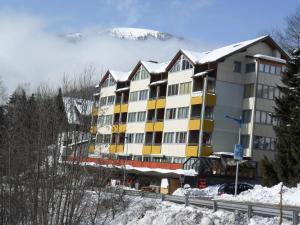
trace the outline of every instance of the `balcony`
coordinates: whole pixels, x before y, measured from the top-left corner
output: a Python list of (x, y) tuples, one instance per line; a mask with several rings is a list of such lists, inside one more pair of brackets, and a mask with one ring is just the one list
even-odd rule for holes
[[(216, 95), (211, 93), (207, 93), (206, 96), (206, 105), (209, 106), (215, 106), (216, 104)], [(203, 96), (195, 96), (191, 98), (191, 104), (194, 105), (202, 104), (203, 102)]]
[(97, 132), (97, 127), (94, 125), (93, 124), (90, 128), (90, 133), (92, 134), (96, 134)]
[(112, 143), (109, 147), (109, 153), (113, 154), (118, 153), (123, 153), (124, 151), (124, 145), (122, 144), (117, 145), (113, 144)]
[(166, 102), (165, 98), (161, 98), (157, 99), (154, 99), (148, 100), (147, 107), (148, 111), (149, 110), (157, 108), (165, 108)]
[(92, 110), (92, 116), (98, 116), (99, 108), (97, 107), (93, 107)]
[(126, 124), (116, 124), (112, 125), (112, 133), (124, 133), (126, 130)]
[[(189, 130), (200, 130), (201, 124), (201, 120), (199, 119), (192, 119), (190, 120), (189, 121)], [(212, 132), (214, 129), (214, 120), (211, 120), (205, 119), (204, 122), (203, 130), (207, 132)]]
[(128, 103), (123, 103), (125, 104), (119, 104), (115, 105), (114, 110), (115, 115), (117, 113), (121, 113), (128, 112)]
[(145, 132), (161, 132), (163, 131), (164, 123), (162, 122), (147, 122), (145, 126)]
[(95, 145), (93, 144), (89, 144), (88, 147), (88, 153), (94, 153), (95, 151)]
[[(186, 157), (198, 157), (198, 147), (197, 145), (189, 144), (188, 144), (185, 151)], [(210, 145), (203, 145), (202, 148), (202, 152), (201, 156), (208, 156), (212, 154), (213, 152), (212, 146)]]
[(144, 145), (143, 148), (143, 155), (157, 154), (161, 154), (161, 145)]

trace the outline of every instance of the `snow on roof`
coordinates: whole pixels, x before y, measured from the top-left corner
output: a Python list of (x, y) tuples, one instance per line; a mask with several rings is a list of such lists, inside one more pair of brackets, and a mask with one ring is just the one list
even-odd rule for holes
[(123, 88), (118, 89), (114, 92), (119, 92), (131, 89), (129, 87), (125, 87)]
[(181, 51), (195, 64), (205, 64), (203, 63), (213, 62), (226, 56), (247, 46), (265, 38), (266, 36), (262, 36), (257, 38), (233, 44), (209, 51), (205, 52), (196, 52), (182, 49)]
[(267, 60), (276, 62), (286, 64), (286, 60), (279, 58), (266, 55), (261, 54), (257, 54), (253, 56), (256, 58), (258, 58)]
[(169, 62), (158, 63), (147, 61), (141, 61), (142, 65), (147, 69), (149, 73), (161, 73), (165, 72), (167, 65), (168, 67)]
[(149, 87), (150, 86), (153, 86), (165, 83), (167, 83), (167, 79), (163, 79), (165, 80), (161, 80), (154, 82), (150, 83)]
[(198, 77), (203, 76), (216, 69), (210, 69), (208, 70), (194, 74), (192, 77)]
[(121, 71), (109, 70), (109, 72), (113, 77), (116, 81), (125, 81), (127, 80), (129, 75), (131, 72), (132, 71), (126, 72)]

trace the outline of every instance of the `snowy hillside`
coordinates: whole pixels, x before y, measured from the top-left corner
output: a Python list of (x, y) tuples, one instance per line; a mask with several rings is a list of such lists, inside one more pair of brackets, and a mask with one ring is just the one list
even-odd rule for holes
[(64, 34), (60, 35), (62, 37), (71, 42), (76, 42), (80, 41), (84, 38), (97, 37), (111, 37), (124, 40), (133, 40), (137, 41), (146, 40), (157, 40), (164, 41), (172, 39), (182, 40), (182, 38), (179, 38), (172, 35), (168, 33), (158, 31), (149, 29), (131, 28), (122, 27), (118, 27), (116, 28), (106, 29), (100, 30), (96, 32), (90, 33), (80, 33), (80, 32)]

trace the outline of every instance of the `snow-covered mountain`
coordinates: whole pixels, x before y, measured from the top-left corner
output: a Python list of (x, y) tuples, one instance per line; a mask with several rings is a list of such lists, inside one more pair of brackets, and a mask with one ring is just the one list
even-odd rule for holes
[(77, 42), (82, 40), (83, 39), (91, 37), (105, 37), (105, 36), (109, 37), (113, 37), (118, 39), (133, 40), (138, 41), (153, 40), (157, 40), (164, 41), (172, 39), (182, 40), (182, 38), (176, 37), (171, 34), (154, 30), (148, 29), (135, 28), (117, 27), (118, 28), (105, 29), (90, 33), (80, 33), (80, 32), (64, 34), (60, 35), (62, 37), (71, 42)]

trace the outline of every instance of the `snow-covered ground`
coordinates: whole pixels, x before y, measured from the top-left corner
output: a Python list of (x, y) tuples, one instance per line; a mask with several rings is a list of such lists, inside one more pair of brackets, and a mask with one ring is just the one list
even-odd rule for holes
[(180, 196), (184, 196), (187, 191), (189, 192), (189, 196), (192, 197), (213, 197), (217, 196), (218, 190), (220, 186), (221, 185), (211, 185), (213, 186), (208, 186), (208, 187), (203, 189), (195, 188), (189, 188), (187, 189), (183, 188), (179, 188), (172, 194), (175, 195)]
[[(114, 225), (184, 225), (227, 225), (236, 224), (234, 214), (231, 212), (220, 210), (214, 212), (209, 209), (192, 206), (185, 207), (184, 205), (158, 200), (139, 197), (125, 197), (128, 203), (126, 208), (117, 212), (114, 217), (110, 216), (103, 221), (104, 216), (100, 216), (96, 221), (96, 224)], [(241, 218), (237, 224), (264, 225), (269, 225), (278, 224), (279, 218), (266, 218), (255, 216), (248, 223), (245, 216), (241, 216)], [(289, 221), (284, 221), (284, 225), (291, 224)]]
[[(278, 204), (280, 201), (280, 195), (281, 183), (279, 183), (279, 184), (269, 188), (268, 187), (264, 187), (260, 185), (256, 185), (255, 184), (254, 189), (243, 192), (237, 196), (235, 197), (232, 195), (224, 194), (220, 196), (216, 196), (215, 198), (218, 199), (222, 199), (235, 201), (252, 202), (256, 202), (272, 204)], [(289, 188), (285, 186), (283, 186), (283, 205), (300, 206), (300, 184), (298, 184), (298, 186), (293, 188)]]

